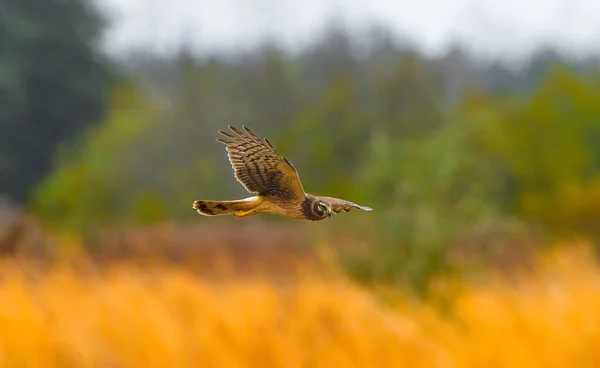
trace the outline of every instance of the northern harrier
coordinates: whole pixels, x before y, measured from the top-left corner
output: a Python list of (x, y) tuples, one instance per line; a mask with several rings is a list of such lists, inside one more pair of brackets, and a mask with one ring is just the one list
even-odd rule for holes
[(265, 138), (263, 143), (248, 127), (243, 126), (244, 133), (233, 127), (229, 127), (234, 134), (218, 131), (229, 140), (217, 138), (219, 142), (225, 144), (229, 159), (234, 171), (236, 179), (251, 193), (256, 195), (245, 199), (224, 201), (204, 200), (198, 200), (193, 203), (193, 208), (203, 215), (210, 216), (232, 214), (238, 217), (248, 217), (261, 213), (269, 213), (290, 218), (312, 220), (322, 220), (343, 210), (347, 212), (354, 208), (371, 212), (371, 208), (358, 205), (352, 202), (336, 198), (319, 196), (305, 193), (297, 172), (292, 163), (278, 153), (272, 144)]

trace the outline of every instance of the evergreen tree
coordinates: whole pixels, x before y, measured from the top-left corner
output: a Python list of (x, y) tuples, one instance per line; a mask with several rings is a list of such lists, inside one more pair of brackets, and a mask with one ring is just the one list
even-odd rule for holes
[(7, 0), (0, 4), (0, 194), (5, 194), (20, 202), (26, 201), (32, 187), (48, 172), (54, 155), (59, 145), (70, 140), (87, 126), (101, 118), (104, 107), (104, 95), (107, 85), (107, 72), (106, 65), (99, 51), (98, 43), (104, 23), (96, 9), (86, 0), (66, 0), (60, 1), (38, 0)]

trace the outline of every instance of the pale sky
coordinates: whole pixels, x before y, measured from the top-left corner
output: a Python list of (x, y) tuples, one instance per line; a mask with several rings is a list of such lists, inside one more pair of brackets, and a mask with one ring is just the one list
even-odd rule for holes
[(450, 41), (458, 40), (481, 56), (519, 57), (542, 44), (557, 45), (564, 51), (579, 54), (600, 53), (600, 0), (369, 0), (118, 0), (96, 0), (112, 17), (113, 25), (106, 37), (106, 46), (112, 54), (131, 49), (140, 49), (155, 52), (163, 52), (176, 49), (185, 35), (188, 43), (199, 50), (214, 49), (232, 49), (250, 46), (266, 35), (270, 35), (282, 41), (284, 45), (294, 48), (302, 45), (321, 29), (324, 22), (334, 15), (353, 27), (362, 27), (377, 21), (388, 26), (394, 31), (415, 41), (427, 52), (442, 52)]

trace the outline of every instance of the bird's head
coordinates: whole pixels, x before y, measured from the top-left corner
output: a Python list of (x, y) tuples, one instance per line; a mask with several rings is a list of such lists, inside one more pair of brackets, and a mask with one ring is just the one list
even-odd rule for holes
[(333, 207), (331, 203), (325, 199), (320, 198), (311, 194), (307, 194), (307, 196), (301, 205), (301, 210), (304, 217), (308, 220), (316, 221), (325, 219), (336, 213), (333, 211)]
[(316, 200), (315, 203), (314, 207), (313, 207), (315, 215), (320, 219), (325, 219), (326, 217), (330, 217), (333, 212), (332, 205), (322, 200)]

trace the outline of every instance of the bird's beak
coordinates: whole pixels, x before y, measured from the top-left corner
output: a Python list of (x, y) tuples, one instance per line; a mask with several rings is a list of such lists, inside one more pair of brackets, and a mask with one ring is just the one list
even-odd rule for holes
[(328, 207), (327, 209), (327, 213), (328, 217), (331, 217), (332, 212), (332, 208)]

